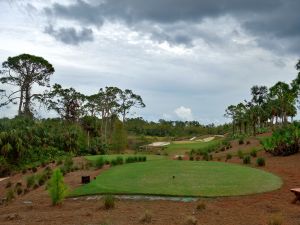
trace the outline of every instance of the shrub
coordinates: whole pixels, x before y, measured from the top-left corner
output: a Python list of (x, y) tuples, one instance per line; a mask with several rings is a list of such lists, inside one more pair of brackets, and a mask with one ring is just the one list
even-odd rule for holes
[(103, 157), (101, 157), (97, 159), (95, 165), (96, 163), (96, 168), (101, 169), (104, 165), (105, 163)]
[(184, 223), (184, 225), (196, 225), (197, 224), (197, 220), (194, 216), (191, 216), (187, 217)]
[(206, 161), (209, 161), (213, 159), (212, 155), (207, 152), (206, 151), (203, 155), (202, 159)]
[(246, 164), (250, 164), (251, 162), (251, 157), (248, 155), (243, 158), (243, 163)]
[(257, 157), (257, 150), (256, 149), (252, 149), (250, 153), (250, 154), (253, 158)]
[(27, 169), (25, 168), (23, 169), (22, 170), (22, 174), (25, 174), (27, 171)]
[(116, 158), (117, 165), (121, 165), (125, 162), (124, 161), (123, 157), (119, 156)]
[(283, 223), (283, 219), (281, 215), (273, 215), (275, 216), (271, 216), (273, 217), (269, 219), (268, 225), (282, 225)]
[(6, 184), (5, 188), (10, 188), (12, 186), (12, 182), (10, 181), (9, 180)]
[(5, 158), (2, 156), (0, 156), (0, 176), (6, 176), (10, 174), (11, 167), (10, 166), (7, 162)]
[(56, 205), (61, 204), (67, 194), (68, 190), (68, 188), (64, 182), (62, 173), (61, 173), (60, 169), (55, 169), (47, 186), (48, 187), (48, 191), (52, 201), (52, 205)]
[(36, 182), (36, 178), (35, 175), (30, 175), (32, 176), (28, 176), (26, 179), (26, 184), (27, 188), (29, 188), (33, 187)]
[(192, 157), (191, 155), (189, 158), (190, 161), (193, 161), (194, 159), (193, 155)]
[(110, 166), (114, 166), (118, 165), (117, 160), (116, 159), (112, 159), (110, 163), (112, 165)]
[(258, 158), (256, 162), (258, 166), (263, 167), (261, 166), (265, 166), (266, 162), (265, 164), (265, 159), (261, 157), (259, 158)]
[(32, 167), (32, 171), (33, 173), (37, 172), (37, 168), (36, 167)]
[(244, 155), (242, 151), (240, 150), (239, 149), (237, 153), (239, 158), (242, 159), (244, 158)]
[(229, 152), (226, 156), (226, 160), (228, 160), (232, 158), (232, 156)]
[(17, 195), (21, 195), (23, 192), (23, 191), (22, 187), (17, 187), (16, 190)]
[(37, 182), (39, 186), (41, 186), (45, 184), (48, 178), (46, 174), (44, 173), (40, 174), (39, 173), (36, 177)]
[(64, 162), (64, 167), (67, 173), (71, 172), (72, 170), (72, 168), (74, 164), (72, 157), (67, 157)]
[(106, 195), (105, 197), (104, 195), (104, 209), (113, 209), (115, 206), (115, 200), (114, 196), (110, 195)]
[(251, 143), (248, 139), (246, 143), (247, 145), (251, 144)]
[(49, 166), (45, 168), (43, 172), (47, 178), (48, 180), (50, 178), (53, 172), (51, 168)]
[(13, 190), (14, 189), (9, 189), (6, 193), (6, 201), (9, 202), (11, 202), (14, 198), (15, 200), (15, 194)]
[(244, 143), (244, 138), (242, 136), (240, 139), (239, 137), (238, 143), (239, 145), (243, 145)]
[(183, 160), (182, 156), (178, 156), (177, 159), (179, 160)]
[(142, 215), (141, 219), (140, 217), (140, 222), (143, 223), (151, 223), (152, 219), (152, 215), (147, 211), (145, 211), (144, 215)]
[(59, 166), (57, 165), (62, 165), (63, 162), (62, 159), (58, 159), (60, 160), (57, 160), (56, 165)]
[(196, 209), (196, 210), (201, 211), (206, 209), (206, 204), (202, 202), (201, 202), (197, 204)]

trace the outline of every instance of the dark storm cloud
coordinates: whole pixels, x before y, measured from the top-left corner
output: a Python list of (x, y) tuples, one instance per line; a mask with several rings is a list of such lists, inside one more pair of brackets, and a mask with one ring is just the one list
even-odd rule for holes
[[(300, 0), (200, 0), (154, 0), (150, 1), (132, 0), (108, 0), (100, 2), (95, 0), (86, 1), (78, 0), (72, 4), (66, 5), (56, 3), (51, 6), (44, 9), (47, 15), (52, 17), (75, 21), (82, 25), (94, 25), (98, 27), (102, 25), (105, 20), (124, 22), (130, 27), (150, 34), (153, 39), (159, 41), (167, 41), (173, 44), (182, 44), (188, 46), (193, 46), (193, 41), (199, 37), (207, 41), (214, 41), (209, 39), (214, 35), (208, 35), (197, 31), (189, 32), (189, 26), (194, 23), (200, 23), (206, 18), (216, 18), (227, 15), (231, 16), (239, 21), (244, 29), (257, 37), (257, 43), (265, 48), (274, 45), (276, 50), (294, 52), (299, 51), (300, 33), (300, 13), (299, 15), (300, 4)], [(185, 28), (179, 29), (175, 26), (178, 23), (185, 23)], [(163, 30), (158, 30), (153, 28), (154, 24), (163, 27)], [(270, 40), (267, 44), (265, 39)]]
[(65, 27), (57, 29), (58, 30), (54, 29), (52, 25), (50, 25), (46, 27), (44, 32), (49, 34), (55, 38), (57, 40), (67, 44), (73, 45), (77, 45), (83, 42), (92, 41), (93, 41), (93, 33), (92, 29), (84, 28), (82, 30), (78, 31), (74, 28), (72, 27)]

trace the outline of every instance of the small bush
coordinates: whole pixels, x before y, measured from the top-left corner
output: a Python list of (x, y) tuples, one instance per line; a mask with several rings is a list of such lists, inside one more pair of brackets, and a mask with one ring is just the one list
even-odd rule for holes
[(9, 180), (6, 184), (5, 188), (10, 188), (12, 186), (12, 182), (10, 181)]
[(74, 164), (72, 157), (67, 157), (64, 162), (64, 165), (63, 166), (66, 172), (67, 173), (71, 172)]
[(203, 160), (209, 161), (213, 160), (213, 158), (212, 154), (207, 153), (203, 155)]
[(25, 174), (27, 171), (27, 169), (25, 168), (23, 169), (22, 170), (22, 174)]
[(116, 161), (117, 165), (121, 165), (125, 162), (124, 161), (123, 157), (120, 156), (116, 158)]
[(116, 159), (112, 159), (110, 163), (112, 165), (110, 166), (114, 166), (118, 165), (117, 160)]
[(265, 164), (265, 159), (261, 157), (259, 158), (258, 158), (256, 162), (258, 166), (262, 167), (265, 166), (266, 162)]
[(197, 211), (201, 211), (206, 209), (206, 204), (202, 202), (201, 202), (197, 204), (196, 209)]
[(273, 217), (269, 219), (268, 225), (282, 225), (283, 223), (283, 219), (281, 215), (273, 215), (275, 216), (271, 216)]
[(243, 159), (244, 157), (244, 155), (242, 151), (240, 150), (238, 150), (237, 154), (240, 159)]
[(96, 165), (95, 165), (97, 169), (100, 169), (104, 166), (105, 162), (103, 158), (104, 157), (101, 157), (96, 160)]
[(37, 168), (36, 167), (32, 167), (32, 171), (33, 173), (37, 172)]
[(6, 201), (9, 202), (11, 202), (14, 198), (15, 200), (15, 194), (13, 190), (14, 189), (9, 189), (6, 193)]
[(251, 143), (248, 139), (246, 143), (247, 145), (251, 144)]
[(191, 216), (187, 217), (184, 223), (184, 225), (196, 225), (197, 224), (197, 220), (194, 216)]
[(113, 209), (115, 206), (115, 200), (114, 196), (110, 195), (106, 195), (105, 197), (104, 195), (104, 209), (108, 210), (109, 209)]
[(232, 156), (229, 152), (226, 156), (226, 160), (230, 160), (232, 157)]
[(43, 172), (47, 178), (48, 180), (50, 178), (53, 172), (51, 168), (49, 166), (45, 168)]
[(189, 158), (190, 161), (193, 161), (194, 159), (193, 155), (192, 157), (191, 155)]
[(258, 157), (257, 156), (257, 150), (256, 149), (252, 149), (250, 153), (250, 155), (254, 158)]
[(52, 205), (56, 205), (61, 204), (67, 194), (68, 190), (68, 188), (64, 182), (62, 173), (61, 173), (60, 169), (55, 169), (47, 186), (48, 190), (50, 196), (52, 201)]
[(57, 160), (56, 164), (57, 166), (62, 165), (63, 162), (62, 159), (58, 159), (60, 160)]
[(243, 164), (250, 164), (251, 162), (251, 157), (248, 155), (244, 157), (243, 160)]
[(16, 190), (17, 195), (21, 195), (23, 192), (23, 191), (22, 187), (17, 187)]
[(183, 160), (182, 156), (178, 156), (177, 159), (179, 160)]
[(26, 179), (26, 184), (27, 188), (30, 188), (34, 186), (36, 182), (36, 178), (35, 175), (30, 175), (32, 176), (28, 176)]
[(244, 143), (244, 138), (240, 138), (238, 141), (239, 146), (240, 145), (243, 145)]
[(140, 217), (140, 222), (143, 223), (151, 223), (152, 219), (152, 215), (147, 211), (145, 211), (144, 215), (142, 215), (141, 219)]

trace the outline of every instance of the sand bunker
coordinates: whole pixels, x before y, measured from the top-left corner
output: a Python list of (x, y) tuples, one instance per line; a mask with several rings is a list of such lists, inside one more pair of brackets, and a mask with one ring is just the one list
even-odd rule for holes
[(148, 145), (148, 146), (155, 147), (159, 147), (166, 146), (170, 144), (170, 142), (155, 142), (153, 143)]

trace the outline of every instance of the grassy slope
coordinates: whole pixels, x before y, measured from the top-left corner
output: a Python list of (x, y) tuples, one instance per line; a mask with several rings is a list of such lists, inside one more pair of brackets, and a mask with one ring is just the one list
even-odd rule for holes
[(216, 196), (226, 196), (252, 194), (274, 190), (279, 188), (282, 183), (281, 179), (274, 175), (257, 169), (225, 163), (215, 162), (191, 161), (156, 160), (147, 162), (128, 164), (114, 167), (104, 172), (89, 184), (80, 187), (71, 194), (75, 196), (79, 195), (102, 194), (106, 193), (119, 194), (146, 194), (161, 195), (184, 196), (205, 196), (209, 197)]
[(208, 148), (212, 146), (216, 145), (222, 141), (219, 140), (212, 140), (214, 141), (206, 142), (198, 142), (192, 141), (188, 143), (173, 143), (168, 146), (167, 147), (165, 150), (167, 153), (172, 154), (183, 154), (187, 151), (189, 151), (193, 149), (198, 150), (196, 149), (200, 149), (204, 151)]

